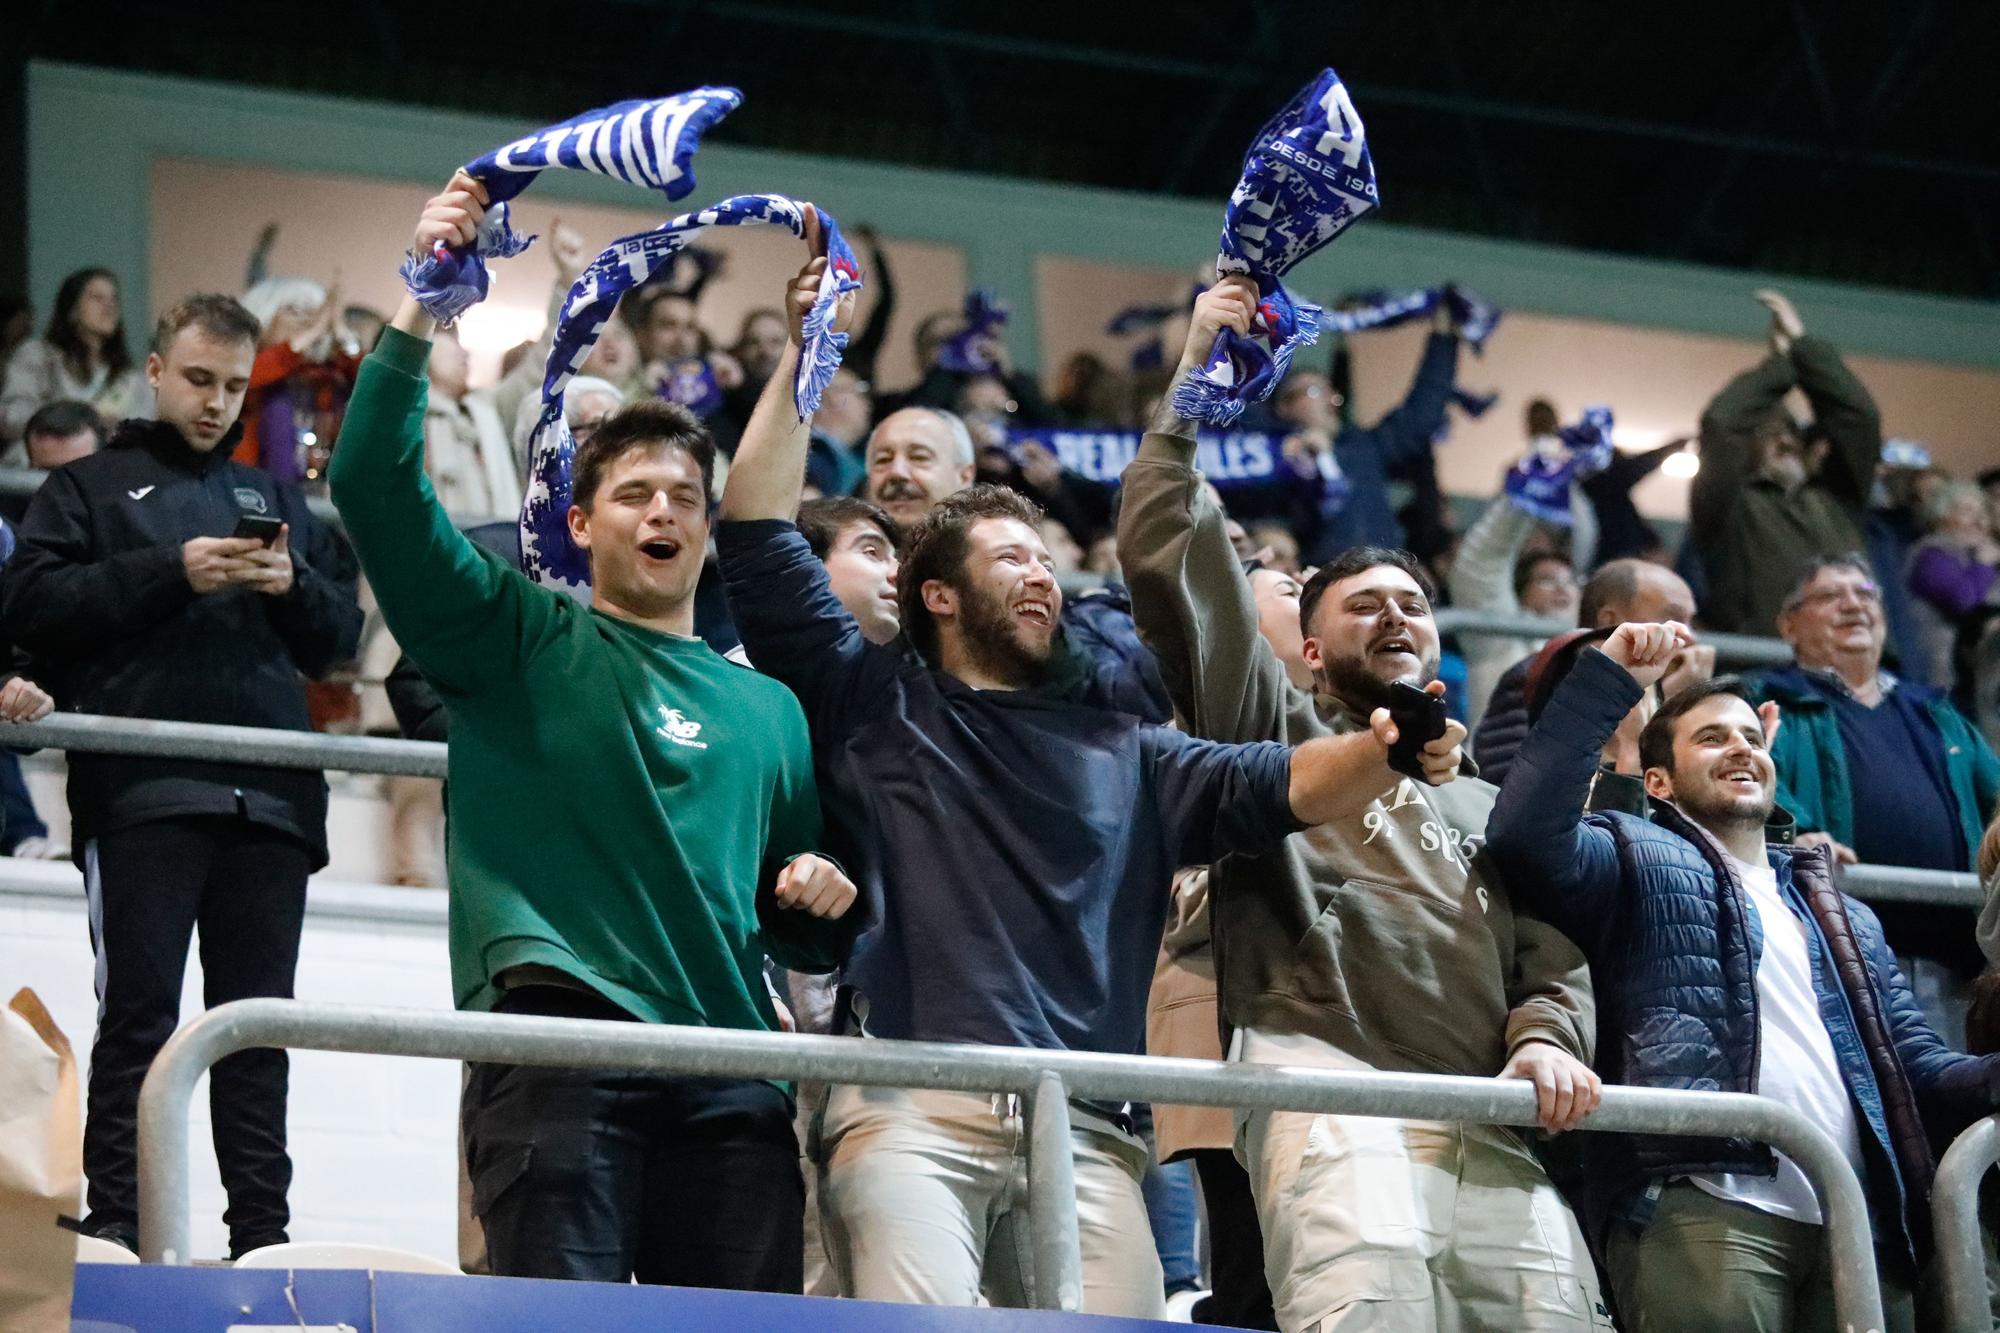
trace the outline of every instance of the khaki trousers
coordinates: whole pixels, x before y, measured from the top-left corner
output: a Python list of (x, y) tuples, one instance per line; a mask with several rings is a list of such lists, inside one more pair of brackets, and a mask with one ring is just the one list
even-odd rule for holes
[[(838, 1086), (831, 1089), (810, 1152), (820, 1169), (818, 1198), (826, 1250), (844, 1295), (863, 1299), (939, 1305), (973, 1306), (983, 1294), (993, 1306), (1024, 1307), (1031, 1264), (1026, 1182), (1028, 1136), (1025, 1110), (1018, 1097)], [(1086, 1108), (1072, 1104), (1072, 1137), (1085, 1313), (1164, 1319), (1163, 1278), (1139, 1187), (1148, 1154), (1142, 1142)]]
[[(1832, 1333), (1836, 1326), (1825, 1236), (1821, 1226), (1777, 1216), (1714, 1197), (1683, 1179), (1665, 1185), (1650, 1223), (1642, 1233), (1614, 1223), (1609, 1240), (1607, 1261), (1623, 1327), (1630, 1333), (1705, 1333), (1723, 1329), (1745, 1333)], [(1880, 1286), (1889, 1333), (1915, 1333), (1913, 1290), (1886, 1280)]]
[(1266, 1270), (1278, 1323), (1288, 1333), (1436, 1333), (1610, 1329), (1612, 1325), (1576, 1220), (1532, 1154), (1510, 1132), (1494, 1127), (1282, 1112), (1243, 1116), (1239, 1145), (1252, 1181), (1265, 1240)]

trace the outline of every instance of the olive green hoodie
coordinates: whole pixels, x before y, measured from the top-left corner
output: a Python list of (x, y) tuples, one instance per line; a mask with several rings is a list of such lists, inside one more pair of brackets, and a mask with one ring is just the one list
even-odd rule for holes
[[(1588, 1062), (1594, 1037), (1594, 1011), (1584, 957), (1567, 938), (1536, 919), (1517, 915), (1479, 850), (1497, 789), (1471, 775), (1434, 789), (1385, 772), (1382, 791), (1363, 813), (1293, 835), (1266, 854), (1228, 857), (1212, 867), (1211, 902), (1225, 1021), (1232, 1027), (1298, 1033), (1322, 1040), (1378, 1069), (1492, 1077), (1525, 1041), (1543, 1039)], [(1294, 686), (1260, 633), (1251, 588), (1225, 531), (1225, 516), (1193, 469), (1194, 440), (1153, 432), (1124, 473), (1117, 548), (1141, 634), (1155, 654), (1184, 726), (1211, 740), (1298, 742), (1359, 729), (1363, 722), (1330, 696), (1315, 696)]]

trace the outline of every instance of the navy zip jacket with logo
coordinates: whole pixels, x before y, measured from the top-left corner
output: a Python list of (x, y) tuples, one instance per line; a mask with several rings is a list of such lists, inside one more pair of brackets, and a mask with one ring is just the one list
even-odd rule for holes
[[(229, 458), (234, 432), (205, 455), (191, 448), (175, 428), (154, 420), (123, 422), (103, 451), (53, 470), (33, 499), (21, 524), (17, 551), (0, 580), (0, 628), (35, 660), (37, 677), (65, 711), (309, 731), (303, 676), (320, 677), (355, 657), (362, 624), (351, 559), (336, 535), (312, 516), (299, 489)], [(76, 848), (106, 832), (162, 818), (235, 814), (293, 835), (314, 849), (316, 867), (326, 862), (327, 783), (318, 771), (78, 753), (69, 758), (69, 796)], [(289, 525), (294, 585), (278, 597), (239, 587), (197, 595), (186, 577), (181, 548), (191, 538), (231, 536), (243, 514), (277, 517)]]

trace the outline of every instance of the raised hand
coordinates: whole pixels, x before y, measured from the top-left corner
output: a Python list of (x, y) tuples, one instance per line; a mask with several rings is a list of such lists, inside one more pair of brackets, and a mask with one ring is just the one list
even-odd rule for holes
[(1245, 335), (1250, 333), (1257, 312), (1258, 296), (1256, 283), (1238, 274), (1222, 278), (1195, 301), (1190, 318), (1188, 333), (1179, 364), (1179, 373), (1205, 365), (1219, 331), (1226, 328)]
[(476, 179), (461, 169), (456, 171), (444, 190), (427, 201), (416, 228), (413, 240), (413, 253), (428, 255), (440, 244), (452, 249), (473, 245), (484, 218), (489, 201), (486, 187)]
[(1753, 293), (1753, 297), (1771, 312), (1772, 320), (1770, 337), (1774, 348), (1782, 354), (1788, 353), (1793, 342), (1805, 333), (1801, 319), (1790, 300), (1775, 289), (1761, 289)]
[(592, 257), (582, 235), (566, 224), (558, 217), (552, 217), (550, 227), (550, 254), (556, 271), (558, 282), (565, 288), (574, 284), (588, 265)]
[(1663, 678), (1673, 664), (1676, 654), (1694, 643), (1693, 634), (1680, 622), (1670, 621), (1662, 623), (1628, 623), (1620, 625), (1602, 645), (1601, 651), (1629, 673), (1642, 688), (1648, 688)]

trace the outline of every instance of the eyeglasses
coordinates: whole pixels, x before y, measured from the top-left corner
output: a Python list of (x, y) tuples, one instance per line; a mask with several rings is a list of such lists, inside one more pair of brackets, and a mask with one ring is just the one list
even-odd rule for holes
[(1862, 605), (1879, 605), (1881, 601), (1880, 588), (1871, 583), (1817, 591), (1805, 594), (1796, 599), (1794, 606), (1808, 606), (1818, 608), (1839, 604), (1851, 597)]

